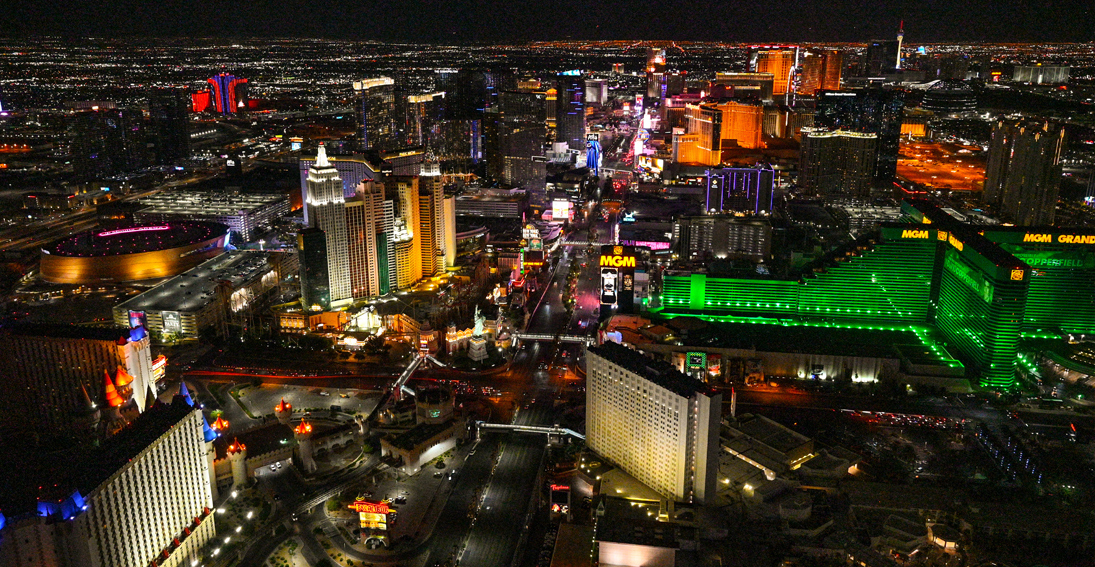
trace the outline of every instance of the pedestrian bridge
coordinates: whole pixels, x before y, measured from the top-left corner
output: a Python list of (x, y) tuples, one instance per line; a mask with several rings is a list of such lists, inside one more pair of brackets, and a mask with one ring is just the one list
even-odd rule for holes
[(512, 336), (518, 341), (522, 340), (537, 341), (553, 341), (557, 339), (561, 342), (579, 343), (589, 345), (597, 345), (597, 340), (595, 336), (558, 335), (529, 333), (516, 333)]
[(481, 421), (476, 422), (478, 432), (485, 430), (493, 430), (514, 431), (524, 433), (531, 433), (551, 435), (570, 436), (585, 441), (585, 436), (568, 428), (522, 425), (492, 423), (488, 423)]

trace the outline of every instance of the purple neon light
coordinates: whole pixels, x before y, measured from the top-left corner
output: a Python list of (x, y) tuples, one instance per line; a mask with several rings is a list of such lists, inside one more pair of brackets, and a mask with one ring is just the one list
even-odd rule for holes
[(163, 225), (159, 225), (157, 226), (152, 226), (138, 227), (108, 231), (97, 234), (97, 236), (102, 237), (114, 236), (115, 235), (132, 233), (150, 231), (156, 231), (169, 230), (171, 226)]

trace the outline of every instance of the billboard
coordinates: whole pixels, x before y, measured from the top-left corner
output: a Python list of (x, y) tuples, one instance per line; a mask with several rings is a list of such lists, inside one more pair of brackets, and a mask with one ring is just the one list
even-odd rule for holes
[(686, 373), (694, 378), (703, 381), (707, 368), (707, 354), (704, 352), (688, 352), (686, 355)]
[(606, 245), (601, 247), (599, 264), (601, 276), (601, 304), (606, 305), (615, 305), (620, 313), (632, 313), (634, 304), (634, 273), (638, 262), (635, 247)]
[(180, 312), (172, 311), (162, 311), (161, 314), (162, 317), (163, 331), (178, 333), (182, 331)]
[(142, 327), (147, 328), (146, 314), (145, 311), (139, 311), (129, 310), (128, 313), (129, 324), (130, 328)]
[(571, 219), (571, 202), (566, 199), (554, 199), (552, 202), (552, 221), (561, 223)]
[(383, 502), (371, 502), (362, 500), (358, 500), (348, 506), (352, 510), (356, 511), (359, 515), (360, 527), (364, 529), (373, 529), (386, 530), (387, 520), (387, 516), (390, 511), (389, 506)]

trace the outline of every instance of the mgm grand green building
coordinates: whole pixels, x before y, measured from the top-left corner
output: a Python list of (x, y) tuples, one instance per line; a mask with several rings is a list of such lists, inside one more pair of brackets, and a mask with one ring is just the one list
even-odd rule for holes
[(801, 270), (796, 278), (780, 279), (762, 277), (730, 278), (698, 273), (665, 273), (661, 293), (652, 309), (668, 316), (696, 316), (711, 321), (762, 322), (784, 325), (915, 331), (924, 340), (923, 349), (939, 365), (965, 368), (985, 386), (1003, 391), (1015, 386), (1022, 342), (1067, 339), (1070, 335), (1095, 334), (1095, 231), (1032, 227), (968, 225), (926, 201), (915, 200), (903, 202), (903, 223), (883, 223), (879, 232), (857, 239)]

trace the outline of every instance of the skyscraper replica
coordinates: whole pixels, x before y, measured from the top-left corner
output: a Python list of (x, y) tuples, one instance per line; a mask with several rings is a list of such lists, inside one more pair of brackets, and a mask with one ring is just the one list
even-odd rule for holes
[(436, 161), (431, 160), (424, 163), (422, 172), (419, 178), (420, 253), (423, 276), (427, 277), (440, 274), (445, 268), (445, 248), (444, 195), (440, 167)]
[(87, 454), (74, 456), (71, 462), (50, 464), (47, 472), (32, 475), (26, 468), (14, 481), (12, 490), (5, 492), (0, 522), (0, 564), (7, 566), (74, 565), (97, 567), (189, 566), (198, 563), (203, 545), (216, 535), (205, 432), (208, 427), (201, 412), (180, 395), (169, 404), (158, 403), (133, 421), (127, 428)]
[(388, 294), (392, 289), (390, 283), (390, 251), (393, 223), (391, 203), (385, 200), (384, 186), (380, 183), (369, 181), (359, 185), (357, 195), (347, 203), (346, 209), (352, 294), (354, 298), (371, 297)]
[(807, 191), (824, 196), (839, 196), (863, 198), (870, 196), (876, 165), (878, 138), (875, 134), (841, 131), (825, 131), (803, 127), (799, 173), (799, 185)]
[(587, 444), (590, 449), (663, 496), (679, 501), (705, 503), (714, 498), (718, 458), (722, 395), (698, 381), (679, 372), (667, 362), (650, 359), (631, 349), (612, 342), (587, 349), (588, 376), (586, 416)]
[(349, 261), (346, 210), (342, 181), (337, 171), (328, 161), (324, 147), (320, 145), (314, 165), (310, 168), (306, 182), (308, 187), (306, 207), (310, 226), (323, 231), (325, 239), (329, 297), (330, 306), (344, 304), (352, 298)]
[(988, 152), (983, 202), (998, 211), (1003, 218), (1020, 226), (1053, 225), (1062, 171), (1060, 158), (1064, 143), (1065, 130), (1060, 126), (1044, 122), (999, 120), (994, 126)]

